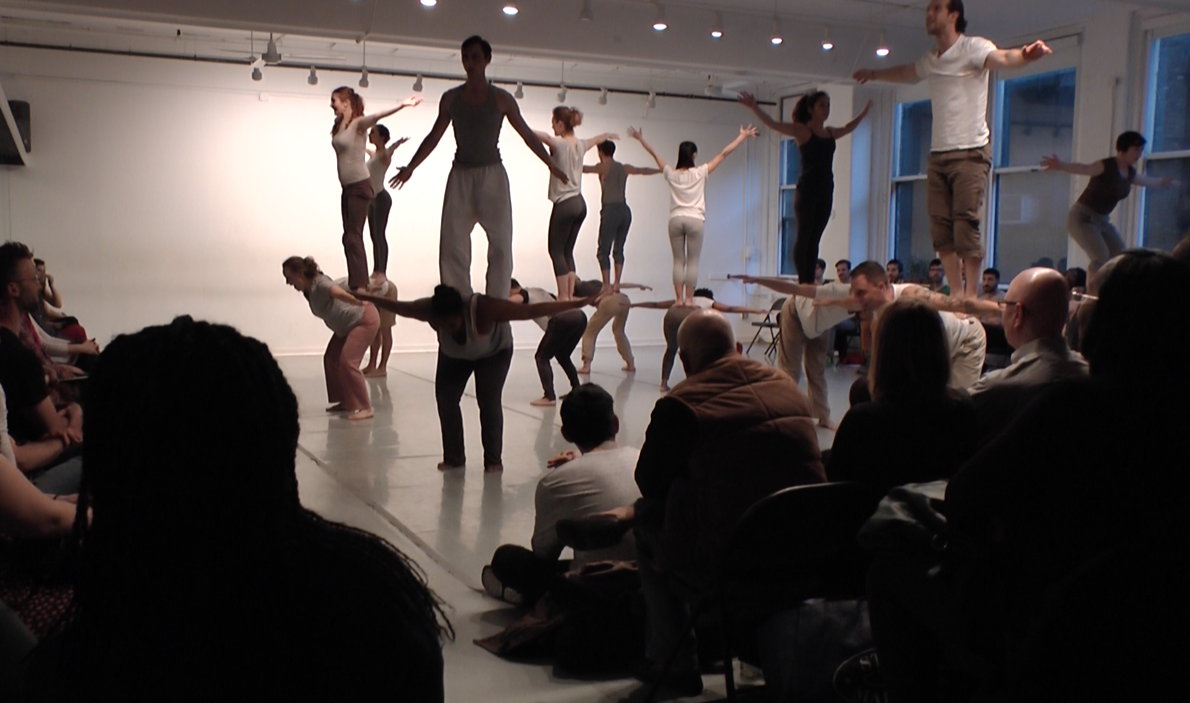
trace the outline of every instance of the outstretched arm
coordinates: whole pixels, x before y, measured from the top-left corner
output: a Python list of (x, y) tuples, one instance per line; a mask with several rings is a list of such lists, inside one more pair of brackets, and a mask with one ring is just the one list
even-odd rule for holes
[(630, 306), (634, 308), (659, 309), (667, 309), (671, 307), (675, 304), (676, 300), (669, 300), (665, 301), (651, 301), (634, 303)]
[(476, 304), (477, 321), (475, 326), (479, 329), (486, 329), (495, 323), (508, 321), (529, 320), (541, 317), (548, 317), (568, 310), (581, 308), (595, 303), (596, 297), (577, 298), (566, 301), (554, 301), (530, 304), (517, 303), (509, 300), (482, 295)]
[(773, 277), (761, 277), (745, 275), (728, 274), (728, 280), (739, 280), (745, 283), (757, 284), (778, 292), (808, 298), (816, 298), (819, 290), (817, 286), (810, 284), (795, 283), (786, 279)]
[(738, 101), (753, 112), (761, 122), (771, 129), (794, 139), (799, 146), (805, 143), (810, 138), (810, 129), (805, 125), (797, 122), (785, 123), (774, 119), (761, 109), (755, 96), (743, 91), (738, 97)]
[(412, 107), (420, 104), (424, 100), (419, 96), (409, 96), (400, 103), (397, 107), (364, 116), (357, 121), (357, 132), (361, 133), (369, 129), (377, 124), (382, 119), (398, 112), (406, 107)]
[(921, 78), (917, 75), (916, 64), (906, 64), (884, 69), (861, 69), (854, 72), (853, 79), (861, 84), (873, 81), (912, 84), (920, 82)]
[(423, 140), (415, 154), (406, 166), (398, 168), (396, 173), (389, 181), (389, 185), (400, 189), (412, 176), (414, 171), (430, 154), (435, 149), (451, 122), (449, 111), (449, 105), (458, 89), (452, 89), (443, 94), (439, 106), (439, 114), (430, 132)]
[(602, 163), (591, 165), (583, 165), (583, 173), (593, 173), (603, 177), (606, 173), (606, 169)]
[(624, 170), (627, 175), (656, 175), (662, 172), (660, 168), (654, 168), (638, 167), (630, 165), (624, 165)]
[(637, 289), (649, 291), (653, 290), (650, 286), (634, 283), (626, 283), (622, 282), (620, 285), (620, 289)]
[(533, 130), (534, 136), (542, 142), (543, 146), (547, 146), (551, 144), (553, 138), (552, 135), (540, 130)]
[(1133, 181), (1133, 186), (1144, 187), (1180, 187), (1180, 182), (1171, 176), (1161, 177), (1160, 178), (1142, 174), (1138, 174)]
[(743, 306), (732, 306), (717, 302), (712, 302), (712, 307), (715, 311), (730, 313), (742, 313), (740, 314), (750, 313), (759, 315), (768, 312), (766, 309), (755, 308), (751, 308)]
[(998, 301), (973, 298), (959, 298), (934, 292), (924, 287), (916, 285), (908, 285), (900, 295), (910, 297), (923, 299), (929, 302), (940, 311), (969, 314), (977, 316), (992, 314), (999, 314), (1002, 305)]
[(641, 130), (630, 126), (628, 132), (629, 137), (636, 139), (642, 146), (653, 158), (657, 165), (658, 169), (664, 170), (667, 164), (656, 151), (645, 139)]
[(568, 176), (554, 164), (538, 135), (528, 126), (521, 114), (516, 99), (503, 90), (496, 90), (497, 105), (506, 117), (509, 123), (522, 138), (530, 149), (549, 169), (552, 175), (564, 184), (570, 183)]
[(998, 70), (1018, 68), (1052, 54), (1052, 49), (1043, 41), (1039, 40), (1020, 48), (1014, 49), (998, 49), (990, 53), (985, 60), (984, 67), (990, 70)]
[(410, 140), (408, 137), (402, 137), (397, 140), (385, 148), (387, 154), (387, 158), (391, 161), (391, 159), (396, 150), (403, 144)]
[(746, 140), (758, 136), (758, 130), (752, 125), (741, 126), (738, 136), (730, 143), (718, 154), (707, 163), (707, 170), (708, 174), (714, 171), (723, 161), (727, 156), (735, 150)]
[(870, 99), (864, 107), (860, 114), (842, 128), (835, 128), (831, 130), (835, 138), (838, 139), (846, 136), (853, 132), (869, 113), (873, 104)]
[(1093, 177), (1101, 175), (1105, 169), (1103, 161), (1098, 161), (1088, 164), (1073, 162), (1062, 162), (1056, 154), (1042, 158), (1040, 164), (1045, 170), (1055, 171), (1061, 171), (1077, 175)]
[(619, 135), (614, 133), (603, 133), (587, 140), (587, 149), (596, 147), (606, 141), (611, 140), (619, 140)]
[(356, 296), (359, 300), (373, 303), (377, 307), (394, 313), (399, 316), (426, 322), (430, 322), (431, 310), (431, 298), (423, 298), (410, 301), (395, 300), (375, 295), (361, 293)]

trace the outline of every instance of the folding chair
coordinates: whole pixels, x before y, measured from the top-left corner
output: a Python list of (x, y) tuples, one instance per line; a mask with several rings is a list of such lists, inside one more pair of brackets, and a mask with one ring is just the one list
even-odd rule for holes
[(764, 357), (772, 363), (776, 357), (780, 339), (779, 315), (786, 298), (779, 298), (772, 303), (764, 319), (759, 322), (751, 322), (752, 326), (757, 328), (756, 333), (745, 351), (745, 357), (749, 354), (753, 346), (767, 329), (770, 338), (764, 352)]

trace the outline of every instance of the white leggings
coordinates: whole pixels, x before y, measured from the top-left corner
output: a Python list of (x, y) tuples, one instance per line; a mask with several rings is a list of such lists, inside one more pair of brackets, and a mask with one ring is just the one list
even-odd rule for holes
[(668, 221), (668, 230), (673, 256), (673, 282), (675, 286), (685, 285), (691, 292), (697, 287), (698, 267), (704, 230), (704, 220), (687, 216), (675, 216)]

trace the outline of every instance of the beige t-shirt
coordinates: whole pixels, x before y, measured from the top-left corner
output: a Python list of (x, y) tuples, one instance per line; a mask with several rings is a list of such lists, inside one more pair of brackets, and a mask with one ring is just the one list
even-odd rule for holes
[(986, 119), (989, 82), (989, 72), (984, 65), (989, 54), (998, 48), (990, 41), (984, 38), (961, 35), (956, 43), (940, 56), (933, 49), (923, 56), (915, 66), (918, 78), (928, 80), (933, 115), (931, 152), (941, 152), (962, 149), (980, 148), (990, 143), (990, 131)]

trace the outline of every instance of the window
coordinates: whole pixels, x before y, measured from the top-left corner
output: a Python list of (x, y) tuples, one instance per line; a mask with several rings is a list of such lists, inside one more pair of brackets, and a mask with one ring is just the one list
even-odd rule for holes
[(1149, 82), (1148, 134), (1152, 137), (1149, 145), (1150, 153), (1143, 167), (1146, 174), (1158, 178), (1171, 176), (1182, 182), (1182, 188), (1143, 188), (1140, 233), (1140, 245), (1169, 251), (1190, 227), (1190, 198), (1185, 193), (1190, 184), (1190, 33), (1155, 40), (1153, 46)]
[(794, 210), (794, 201), (797, 180), (801, 169), (800, 152), (794, 139), (784, 139), (780, 146), (780, 201), (779, 260), (778, 271), (779, 275), (796, 275), (796, 270), (793, 260), (793, 248), (797, 235), (797, 228)]
[(999, 81), (997, 85), (993, 169), (992, 213), (988, 251), (989, 264), (999, 268), (1004, 280), (1009, 280), (1021, 271), (1032, 266), (1049, 266), (1065, 271), (1068, 242), (1066, 222), (1071, 197), (1072, 177), (1067, 173), (1041, 171), (1038, 166), (1043, 156), (1055, 154), (1064, 161), (1070, 161), (1073, 150), (1076, 68), (1062, 70)]
[(891, 206), (892, 254), (905, 264), (905, 278), (912, 281), (925, 280), (928, 270), (928, 262), (935, 256), (930, 234), (929, 218), (926, 209), (926, 182), (932, 127), (932, 109), (929, 100), (898, 104), (896, 112)]

